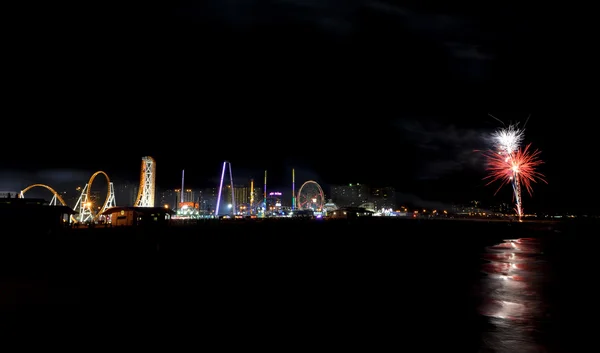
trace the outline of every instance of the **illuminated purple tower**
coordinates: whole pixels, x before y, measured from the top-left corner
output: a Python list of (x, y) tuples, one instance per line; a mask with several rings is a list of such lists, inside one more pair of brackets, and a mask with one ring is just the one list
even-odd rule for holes
[(224, 180), (225, 172), (227, 166), (229, 167), (230, 185), (231, 191), (232, 207), (234, 215), (235, 213), (235, 197), (233, 181), (232, 174), (231, 163), (227, 161), (224, 161), (223, 163), (218, 192), (217, 201), (215, 212), (215, 216), (218, 216), (220, 208), (220, 203), (221, 199)]
[(295, 170), (293, 167), (292, 172), (292, 210), (295, 210), (296, 203), (295, 190)]
[(264, 179), (264, 184), (263, 209), (263, 217), (267, 216), (266, 215), (267, 199), (267, 170), (265, 170)]
[(231, 203), (234, 216), (236, 213), (235, 195), (234, 188), (232, 173), (231, 163), (229, 162), (228, 161), (229, 169), (230, 182), (231, 192)]

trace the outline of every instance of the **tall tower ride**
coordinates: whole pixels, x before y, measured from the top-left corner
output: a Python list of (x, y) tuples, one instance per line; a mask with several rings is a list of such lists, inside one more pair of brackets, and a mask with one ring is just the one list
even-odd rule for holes
[(215, 217), (218, 217), (220, 209), (221, 199), (225, 173), (227, 166), (229, 167), (230, 186), (229, 187), (231, 190), (231, 197), (233, 213), (234, 215), (236, 214), (235, 195), (233, 180), (232, 175), (231, 163), (225, 160), (223, 163), (218, 192), (217, 201), (215, 212)]
[(295, 170), (293, 167), (292, 172), (292, 205), (291, 207), (293, 211), (296, 207), (296, 203), (295, 186)]
[(149, 156), (144, 156), (146, 157), (142, 157), (142, 162), (140, 179), (140, 183), (138, 193), (134, 206), (139, 207), (155, 207), (155, 187), (156, 165), (154, 158)]

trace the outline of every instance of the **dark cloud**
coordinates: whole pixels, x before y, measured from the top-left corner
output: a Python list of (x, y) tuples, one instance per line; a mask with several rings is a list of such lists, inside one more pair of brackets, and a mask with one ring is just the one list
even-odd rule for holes
[(0, 189), (5, 190), (21, 190), (30, 185), (35, 184), (45, 184), (57, 190), (64, 188), (71, 188), (75, 186), (82, 186), (86, 184), (93, 173), (85, 170), (71, 169), (46, 169), (35, 172), (12, 170), (3, 171), (0, 175)]
[(340, 28), (347, 26), (353, 13), (370, 0), (220, 0), (201, 2), (189, 2), (179, 5), (175, 13), (179, 16), (193, 20), (200, 21), (205, 20), (220, 21), (234, 27), (245, 27), (266, 24), (279, 24), (294, 21), (305, 23), (311, 23), (315, 25), (321, 25), (326, 28), (332, 28), (331, 23), (337, 23)]
[(35, 183), (35, 179), (33, 173), (22, 172), (20, 171), (7, 170), (0, 173), (0, 190), (7, 191), (17, 191), (21, 190), (28, 185)]
[(438, 10), (414, 10), (407, 7), (396, 5), (392, 3), (380, 1), (369, 1), (368, 7), (375, 10), (394, 16), (402, 28), (407, 29), (419, 38), (427, 39), (432, 46), (437, 46), (448, 58), (448, 64), (458, 75), (471, 79), (482, 79), (490, 75), (492, 61), (496, 56), (493, 49), (488, 45), (489, 39), (479, 33), (486, 33), (472, 20), (466, 17), (455, 14), (448, 14)]
[(475, 151), (486, 148), (486, 137), (490, 133), (473, 129), (459, 127), (455, 125), (432, 120), (405, 119), (397, 123), (403, 139), (415, 145), (421, 162), (416, 176), (421, 179), (438, 179), (448, 175), (468, 169), (481, 169), (482, 155)]
[[(179, 17), (199, 22), (218, 21), (234, 27), (255, 28), (272, 25), (281, 26), (302, 25), (306, 29), (310, 27), (327, 34), (352, 35), (366, 31), (369, 32), (385, 23), (380, 29), (386, 32), (380, 34), (397, 39), (397, 43), (388, 43), (399, 51), (408, 43), (406, 35), (409, 35), (430, 46), (436, 46), (450, 58), (448, 62), (459, 73), (471, 77), (483, 78), (489, 71), (490, 60), (496, 57), (491, 39), (499, 37), (499, 32), (513, 22), (507, 21), (504, 26), (495, 30), (483, 29), (481, 17), (476, 21), (456, 11), (452, 12), (446, 7), (435, 8), (403, 2), (399, 5), (396, 1), (352, 0), (256, 0), (250, 1), (236, 0), (206, 2), (201, 5), (191, 2), (180, 6), (176, 12)], [(305, 36), (311, 31), (306, 31)]]
[(85, 184), (93, 174), (95, 171), (82, 170), (72, 169), (47, 169), (34, 173), (33, 177), (42, 182), (50, 184), (58, 184), (71, 183), (73, 182)]

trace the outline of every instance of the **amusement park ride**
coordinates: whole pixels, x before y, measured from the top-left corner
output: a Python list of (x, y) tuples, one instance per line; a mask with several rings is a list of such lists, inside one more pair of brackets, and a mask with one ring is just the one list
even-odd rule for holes
[[(292, 169), (292, 210), (305, 210), (322, 211), (325, 203), (324, 193), (320, 185), (315, 180), (311, 180), (304, 182), (296, 194), (295, 181), (295, 169)], [(232, 173), (231, 162), (225, 160), (222, 165), (215, 214), (219, 215), (221, 203), (222, 192), (224, 188), (225, 176), (229, 175), (230, 190), (231, 190), (232, 209), (236, 211), (235, 202), (235, 191)], [(267, 172), (266, 169), (264, 173), (263, 192), (263, 197), (262, 204), (255, 205), (254, 182), (252, 178), (250, 185), (251, 192), (250, 197), (250, 209), (258, 208), (263, 210), (262, 214), (264, 217), (267, 203)]]
[(310, 209), (314, 211), (322, 211), (324, 207), (325, 202), (324, 197), (324, 193), (321, 187), (317, 182), (313, 180), (309, 180), (302, 184), (302, 185), (298, 191), (298, 193), (295, 204), (295, 209), (304, 210)]
[[(81, 223), (98, 222), (106, 210), (117, 206), (115, 197), (114, 186), (107, 173), (103, 171), (97, 171), (90, 178), (83, 188), (74, 208), (78, 214), (70, 217), (72, 222)], [(320, 185), (315, 180), (309, 180), (303, 183), (296, 193), (295, 186), (295, 172), (292, 168), (292, 210), (307, 210), (320, 211), (324, 210), (325, 200), (324, 193)], [(145, 156), (142, 160), (139, 189), (134, 206), (139, 207), (154, 207), (155, 193), (156, 162), (153, 157)], [(106, 197), (101, 206), (93, 205), (91, 195), (92, 185), (98, 175), (104, 176), (108, 185)], [(232, 202), (235, 202), (231, 162), (224, 161), (222, 167), (216, 210), (217, 215), (219, 211), (226, 169), (229, 169), (229, 179)], [(56, 190), (46, 184), (32, 184), (20, 191), (19, 197), (24, 198), (25, 193), (34, 188), (39, 187), (47, 189), (53, 194), (50, 205), (60, 204), (64, 206), (69, 206)], [(265, 170), (264, 181), (263, 209), (266, 205), (267, 197), (267, 174)], [(255, 196), (253, 191), (250, 196), (251, 207), (254, 202)], [(251, 180), (251, 190), (255, 181)]]
[[(99, 220), (104, 211), (112, 207), (116, 207), (116, 203), (113, 183), (105, 171), (96, 171), (82, 189), (79, 197), (73, 209), (79, 213), (75, 216), (71, 216), (71, 222), (84, 223), (95, 222)], [(156, 162), (152, 157), (147, 156), (142, 158), (142, 164), (139, 190), (136, 199), (135, 206), (140, 207), (154, 207), (155, 181)], [(107, 195), (103, 204), (95, 210), (91, 201), (91, 188), (94, 181), (98, 175), (103, 175), (107, 181), (108, 187)], [(19, 197), (23, 199), (26, 192), (36, 187), (42, 187), (52, 192), (53, 196), (49, 204), (56, 205), (59, 203), (64, 206), (69, 206), (55, 189), (45, 184), (34, 184), (25, 188), (19, 193)]]
[[(108, 208), (116, 206), (113, 184), (106, 173), (102, 171), (98, 171), (92, 175), (88, 182), (84, 187), (80, 196), (74, 208), (79, 214), (78, 221), (82, 223), (91, 222), (97, 220), (98, 216)], [(100, 174), (104, 175), (108, 184), (108, 192), (104, 204), (97, 213), (93, 211), (90, 193), (92, 184), (95, 178), (95, 177)]]
[[(295, 180), (295, 169), (292, 169), (292, 210), (311, 210), (320, 212), (324, 210), (325, 200), (325, 195), (320, 185), (315, 180), (309, 180), (303, 183), (296, 193)], [(264, 181), (263, 209), (266, 205), (267, 201), (267, 171), (265, 171)]]

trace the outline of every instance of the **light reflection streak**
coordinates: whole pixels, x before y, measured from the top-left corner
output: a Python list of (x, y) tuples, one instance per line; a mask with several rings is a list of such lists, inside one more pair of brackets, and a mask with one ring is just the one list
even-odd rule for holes
[(544, 310), (541, 298), (541, 282), (545, 269), (545, 262), (541, 256), (540, 244), (534, 239), (507, 239), (503, 243), (488, 247), (482, 258), (487, 261), (482, 267), (483, 272), (480, 314), (487, 317), (493, 328), (484, 333), (483, 344), (483, 352), (517, 352), (524, 353), (545, 351), (533, 337), (532, 332), (535, 331), (544, 315)]

